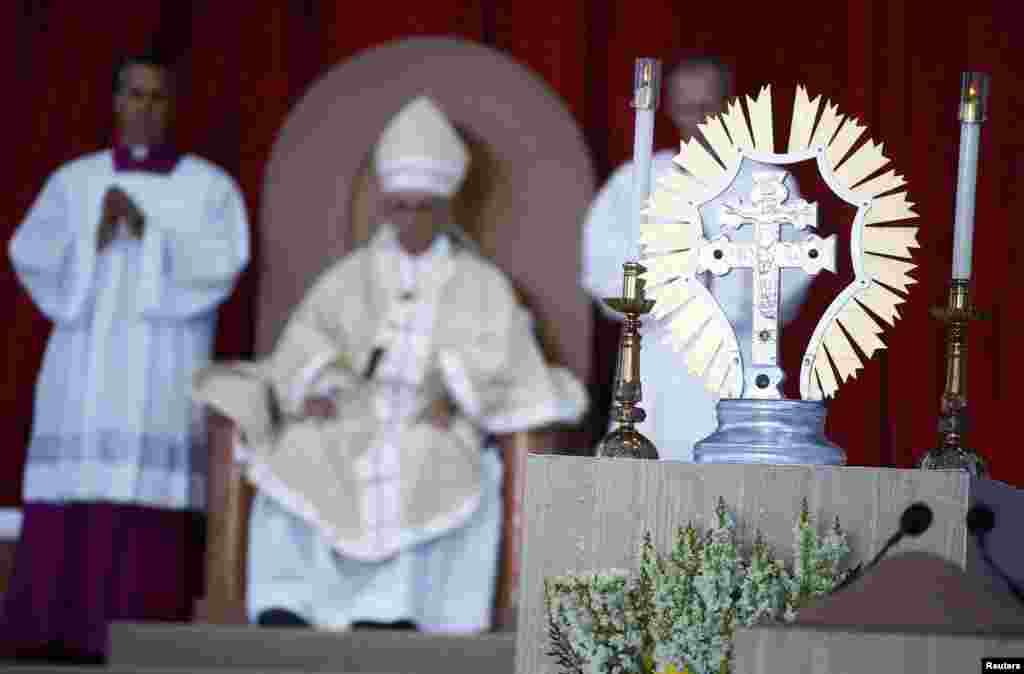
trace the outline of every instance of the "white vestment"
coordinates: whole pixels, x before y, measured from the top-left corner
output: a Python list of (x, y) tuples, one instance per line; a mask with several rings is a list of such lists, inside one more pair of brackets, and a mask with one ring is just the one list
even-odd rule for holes
[[(643, 318), (641, 356), (642, 406), (648, 417), (636, 428), (654, 443), (662, 459), (691, 461), (693, 454), (693, 445), (716, 430), (718, 399), (705, 389), (702, 382), (687, 371), (682, 355), (664, 343), (670, 317), (659, 321), (649, 315)], [(635, 219), (629, 216), (632, 206), (633, 166), (628, 161), (613, 173), (592, 204), (584, 225), (582, 284), (610, 315), (616, 314), (603, 303), (602, 298), (622, 296), (623, 262), (635, 258), (641, 232), (631, 230)], [(732, 270), (726, 275), (705, 280), (736, 331), (745, 364), (751, 361), (750, 349), (753, 295), (751, 270)], [(713, 239), (720, 233), (719, 210), (724, 201), (750, 201), (753, 170), (782, 170), (745, 160), (733, 185), (721, 195), (700, 208), (706, 238)], [(800, 269), (783, 269), (781, 275), (781, 314), (784, 322), (792, 321), (803, 301), (812, 278)], [(682, 170), (671, 160), (678, 152), (662, 150), (652, 158), (652, 192), (657, 189), (659, 176), (666, 172)], [(746, 226), (729, 235), (732, 240), (741, 242), (752, 241), (752, 227)], [(787, 174), (785, 182), (789, 190), (789, 202), (801, 198), (793, 175)], [(784, 241), (797, 240), (802, 234), (784, 226), (779, 237)]]
[[(195, 426), (190, 393), (192, 375), (210, 360), (218, 306), (228, 296), (249, 259), (248, 225), (243, 199), (234, 181), (223, 170), (200, 158), (185, 154), (170, 174), (114, 171), (112, 151), (101, 151), (65, 164), (53, 173), (12, 240), (9, 251), (15, 271), (37, 306), (54, 324), (37, 382), (32, 437), (25, 470), (23, 493), (25, 501), (82, 502), (102, 501), (178, 509), (204, 508), (206, 448)], [(120, 237), (98, 254), (96, 245), (104, 195), (112, 185), (122, 188), (146, 216), (142, 240)]]
[[(237, 421), (246, 438), (238, 451), (259, 491), (251, 519), (248, 599), (251, 618), (270, 608), (287, 608), (320, 627), (343, 629), (353, 622), (411, 620), (429, 632), (475, 632), (489, 627), (501, 523), (501, 463), (493, 449), (484, 449), (483, 434), (525, 430), (552, 422), (577, 420), (586, 410), (586, 395), (580, 383), (563, 369), (547, 368), (507, 280), (493, 266), (469, 251), (454, 248), (446, 235), (438, 235), (427, 253), (415, 258), (403, 252), (391, 227), (383, 225), (368, 246), (355, 251), (324, 273), (299, 306), (270, 357), (263, 363), (213, 366), (196, 378), (196, 396)], [(325, 421), (301, 418), (302, 400), (322, 393), (334, 396), (338, 418)], [(447, 431), (430, 422), (430, 406), (447, 394), (458, 407)], [(287, 422), (274, 428), (265, 415), (270, 396), (277, 401)], [(367, 371), (376, 349), (382, 353), (372, 374)]]

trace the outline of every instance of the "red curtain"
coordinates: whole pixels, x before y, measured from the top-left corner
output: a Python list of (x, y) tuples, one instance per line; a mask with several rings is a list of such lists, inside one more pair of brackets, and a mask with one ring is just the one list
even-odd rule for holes
[[(110, 72), (119, 54), (155, 44), (180, 56), (182, 87), (177, 132), (182, 145), (225, 166), (241, 183), (256, 227), (265, 163), (288, 109), (324, 70), (368, 47), (411, 35), (454, 35), (499, 48), (543, 77), (563, 98), (585, 132), (602, 176), (631, 155), (632, 114), (628, 104), (633, 58), (643, 55), (663, 56), (680, 49), (719, 54), (736, 67), (738, 91), (746, 93), (773, 82), (778, 139), (785, 139), (795, 83), (802, 83), (866, 125), (906, 180), (921, 219), (916, 284), (895, 328), (884, 333), (888, 350), (872, 359), (856, 380), (846, 383), (830, 406), (829, 435), (847, 450), (852, 464), (906, 467), (936, 440), (937, 409), (942, 386), (942, 328), (928, 317), (928, 308), (943, 301), (951, 263), (953, 200), (959, 132), (956, 110), (961, 70), (987, 70), (993, 77), (990, 120), (982, 132), (973, 285), (977, 304), (992, 311), (992, 320), (971, 325), (969, 397), (974, 419), (971, 443), (990, 459), (994, 477), (1024, 487), (1024, 458), (1008, 438), (1013, 437), (1009, 387), (1021, 368), (1011, 349), (1023, 330), (1009, 311), (1022, 284), (1014, 274), (1022, 234), (1011, 215), (1024, 206), (1018, 175), (1024, 163), (1024, 141), (1013, 125), (1024, 116), (1024, 52), (1011, 47), (1024, 39), (1010, 3), (987, 0), (943, 6), (922, 0), (735, 4), (564, 0), (539, 4), (502, 0), (362, 5), (356, 14), (345, 1), (250, 2), (242, 13), (225, 3), (138, 0), (135, 4), (50, 2), (4, 3), (0, 13), (0, 67), (9, 86), (8, 128), (16, 131), (2, 173), (9, 188), (0, 192), (3, 234), (8, 240), (50, 171), (59, 163), (107, 144), (111, 123)], [(0, 265), (0, 296), (7, 300), (6, 376), (0, 388), (5, 411), (0, 422), (0, 504), (16, 504), (32, 411), (33, 385), (49, 328), (18, 285), (5, 254)], [(221, 356), (246, 356), (251, 350), (251, 299), (257, 288), (256, 263), (223, 312), (217, 350)], [(818, 289), (808, 316), (791, 331), (791, 342), (813, 327), (827, 287)], [(669, 121), (658, 120), (657, 143), (665, 148), (675, 142)], [(826, 193), (812, 187), (805, 190), (839, 218)], [(786, 346), (787, 363), (800, 356), (796, 347)]]

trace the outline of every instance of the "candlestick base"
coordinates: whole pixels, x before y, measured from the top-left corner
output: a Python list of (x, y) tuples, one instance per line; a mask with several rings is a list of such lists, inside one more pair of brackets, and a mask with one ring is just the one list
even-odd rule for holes
[(646, 414), (639, 404), (642, 400), (642, 390), (640, 374), (640, 328), (642, 324), (640, 317), (650, 312), (654, 305), (654, 300), (645, 299), (645, 280), (639, 277), (647, 269), (637, 262), (629, 261), (623, 265), (623, 293), (621, 297), (604, 299), (608, 306), (624, 314), (615, 385), (614, 398), (616, 405), (614, 416), (620, 427), (604, 436), (596, 449), (596, 456), (610, 458), (658, 459), (658, 453), (654, 444), (636, 429), (635, 425), (645, 420)]
[(628, 458), (657, 460), (659, 456), (656, 447), (650, 440), (630, 426), (622, 426), (606, 435), (598, 446), (595, 456), (606, 458)]
[(946, 325), (946, 385), (942, 398), (938, 423), (939, 440), (938, 447), (928, 451), (917, 462), (918, 468), (929, 470), (964, 470), (974, 476), (985, 477), (988, 473), (986, 461), (975, 451), (962, 446), (970, 425), (970, 419), (966, 395), (967, 363), (967, 333), (970, 322), (986, 318), (983, 314), (975, 309), (971, 300), (968, 280), (957, 278), (951, 281), (948, 291), (946, 306), (931, 308), (931, 316)]
[(928, 470), (964, 470), (976, 477), (988, 477), (987, 465), (984, 459), (974, 451), (957, 446), (944, 446), (930, 450), (918, 461), (918, 468)]

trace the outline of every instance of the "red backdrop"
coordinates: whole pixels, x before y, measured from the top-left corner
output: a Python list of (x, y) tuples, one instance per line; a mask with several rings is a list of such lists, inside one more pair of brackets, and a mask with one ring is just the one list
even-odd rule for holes
[[(1018, 174), (1024, 158), (1024, 138), (1013, 127), (1024, 114), (1024, 51), (1010, 47), (1024, 38), (1010, 4), (982, 0), (939, 7), (935, 2), (870, 0), (825, 3), (810, 0), (744, 5), (649, 2), (562, 0), (544, 3), (446, 0), (362, 5), (358, 15), (343, 1), (250, 2), (241, 13), (227, 3), (138, 0), (132, 4), (52, 1), (3, 4), (0, 10), (0, 69), (13, 97), (7, 106), (12, 156), (1, 170), (7, 189), (0, 192), (3, 235), (8, 240), (47, 176), (58, 163), (106, 144), (111, 126), (110, 71), (119, 53), (156, 43), (179, 54), (184, 87), (177, 131), (182, 145), (223, 165), (240, 180), (256, 224), (264, 167), (275, 136), (290, 107), (320, 73), (363, 49), (407, 35), (456, 35), (496, 47), (534, 70), (562, 95), (590, 142), (601, 176), (630, 156), (633, 130), (628, 100), (633, 58), (643, 55), (662, 55), (679, 48), (718, 53), (736, 66), (739, 92), (749, 92), (765, 82), (776, 83), (776, 116), (790, 109), (795, 82), (838, 102), (841, 111), (862, 119), (905, 177), (921, 218), (918, 281), (896, 327), (884, 336), (890, 349), (871, 361), (859, 379), (845, 386), (830, 407), (829, 436), (847, 449), (852, 464), (906, 466), (935, 440), (936, 413), (942, 386), (942, 334), (926, 311), (943, 299), (951, 262), (952, 216), (958, 134), (956, 111), (960, 71), (971, 68), (992, 72), (991, 116), (983, 131), (978, 192), (974, 287), (978, 305), (992, 309), (993, 320), (972, 326), (969, 394), (976, 422), (971, 441), (989, 457), (995, 477), (1024, 487), (1024, 458), (1008, 438), (1016, 437), (1008, 386), (1021, 369), (1010, 350), (1023, 330), (1009, 313), (1021, 283), (1013, 273), (1022, 236), (1012, 215), (1024, 207)], [(5, 254), (0, 265), (0, 293), (9, 308), (6, 336), (7, 375), (0, 389), (4, 412), (0, 424), (0, 504), (16, 504), (31, 417), (33, 386), (49, 327), (18, 286)], [(245, 356), (251, 349), (250, 301), (257, 281), (249, 274), (223, 313), (217, 351), (223, 356)], [(656, 136), (660, 147), (674, 143), (670, 123), (661, 118)]]

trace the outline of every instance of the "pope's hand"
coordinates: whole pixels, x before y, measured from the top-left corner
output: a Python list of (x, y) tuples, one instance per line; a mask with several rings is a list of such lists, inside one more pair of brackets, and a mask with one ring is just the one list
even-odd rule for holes
[(335, 404), (330, 398), (317, 396), (308, 398), (304, 401), (303, 412), (306, 417), (312, 417), (325, 420), (334, 418), (337, 414), (337, 410)]
[(442, 396), (433, 402), (430, 406), (427, 414), (429, 422), (436, 427), (445, 430), (450, 428), (451, 418), (455, 411), (454, 406), (447, 396)]

